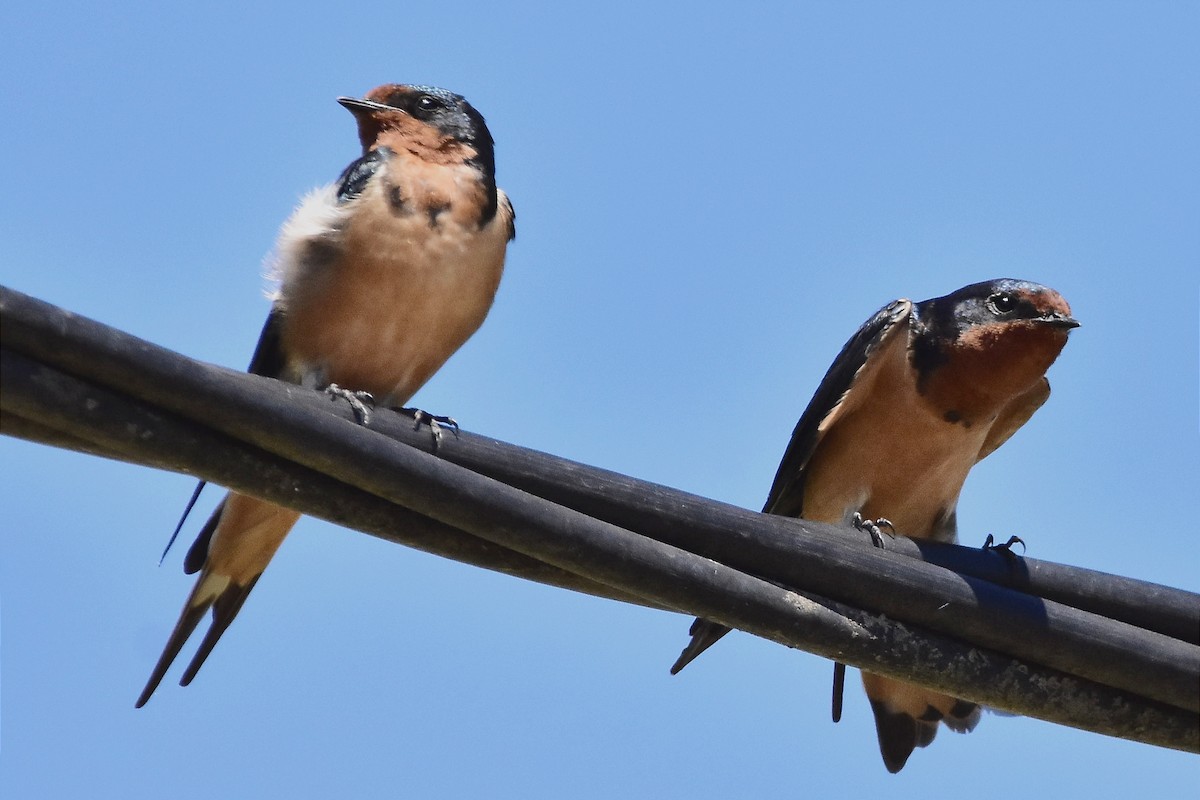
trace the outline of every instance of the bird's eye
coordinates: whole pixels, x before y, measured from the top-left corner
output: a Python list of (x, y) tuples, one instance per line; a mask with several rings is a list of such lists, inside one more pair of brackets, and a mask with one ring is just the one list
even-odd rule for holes
[(1012, 311), (1016, 308), (1016, 300), (1013, 295), (1007, 292), (1000, 292), (990, 296), (986, 301), (989, 308), (996, 314), (1006, 314)]
[(429, 95), (422, 95), (417, 100), (415, 106), (418, 112), (422, 112), (427, 115), (431, 114), (442, 107), (442, 103), (436, 98)]

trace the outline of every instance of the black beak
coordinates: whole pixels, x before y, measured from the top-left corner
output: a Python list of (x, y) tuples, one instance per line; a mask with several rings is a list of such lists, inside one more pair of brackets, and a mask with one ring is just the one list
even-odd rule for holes
[(1039, 321), (1054, 327), (1069, 330), (1080, 326), (1079, 322), (1071, 316), (1058, 313), (1053, 313), (1039, 318)]
[(401, 110), (388, 105), (364, 99), (345, 97), (338, 97), (337, 102), (355, 115), (365, 112), (382, 111), (390, 111), (395, 112)]

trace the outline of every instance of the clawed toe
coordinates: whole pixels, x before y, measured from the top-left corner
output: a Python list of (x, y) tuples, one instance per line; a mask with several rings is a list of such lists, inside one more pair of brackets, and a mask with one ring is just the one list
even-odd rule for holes
[(875, 520), (865, 519), (859, 512), (855, 512), (851, 520), (855, 528), (869, 533), (875, 547), (884, 548), (883, 532), (886, 528), (889, 536), (896, 536), (896, 530), (891, 521), (882, 517)]
[(442, 430), (443, 426), (451, 428), (456, 438), (459, 434), (459, 426), (456, 420), (450, 416), (435, 415), (414, 407), (404, 407), (397, 410), (414, 418), (414, 431), (424, 422), (429, 425), (435, 452), (440, 444), (442, 437)]
[(351, 390), (341, 387), (335, 383), (331, 383), (323, 390), (332, 397), (345, 399), (352, 407), (359, 423), (364, 426), (368, 424), (370, 419), (370, 410), (375, 404), (373, 395), (368, 392)]
[(986, 551), (998, 552), (1010, 558), (1017, 558), (1016, 554), (1012, 550), (1013, 544), (1021, 544), (1023, 555), (1027, 547), (1021, 538), (1014, 535), (1009, 538), (1007, 542), (997, 544), (992, 534), (988, 534), (982, 549)]

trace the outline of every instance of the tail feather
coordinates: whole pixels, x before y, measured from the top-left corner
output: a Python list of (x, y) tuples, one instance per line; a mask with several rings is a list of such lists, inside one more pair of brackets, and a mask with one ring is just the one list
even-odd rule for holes
[(207, 482), (205, 481), (200, 481), (194, 490), (185, 508), (160, 557), (159, 566), (161, 566), (182, 528)]
[(669, 670), (672, 675), (676, 674), (709, 647), (713, 645), (732, 629), (721, 624), (698, 618), (693, 623), (689, 631), (692, 639)]
[(214, 510), (185, 555), (184, 564), (184, 572), (189, 575), (198, 572), (206, 563), (212, 537), (220, 521), (225, 504), (224, 499)]
[(221, 503), (207, 522), (185, 560), (185, 570), (189, 572), (200, 570), (200, 574), (171, 635), (136, 705), (142, 707), (157, 688), (169, 668), (208, 610), (212, 609), (212, 622), (181, 679), (181, 686), (190, 683), (238, 612), (279, 546), (299, 517), (299, 513), (247, 496), (231, 493)]
[(874, 715), (881, 754), (886, 768), (892, 773), (898, 773), (904, 766), (915, 748), (928, 746), (935, 738), (939, 722), (945, 723), (952, 731), (963, 733), (973, 730), (981, 717), (981, 708), (976, 704), (914, 685), (863, 672), (863, 681)]
[(977, 704), (957, 698), (955, 703), (941, 720), (948, 728), (957, 733), (969, 733), (976, 727), (982, 715), (982, 708)]
[(244, 587), (232, 582), (212, 603), (213, 621), (196, 652), (180, 680), (180, 686), (188, 686), (218, 641), (240, 610), (246, 598), (257, 582), (257, 576)]
[(872, 700), (870, 704), (874, 714), (880, 750), (886, 769), (891, 773), (898, 773), (905, 765), (909, 757), (916, 747), (923, 747), (932, 742), (936, 734), (937, 723), (918, 720), (904, 712), (895, 712), (888, 710), (886, 704), (880, 701)]
[(839, 723), (842, 716), (846, 665), (840, 662), (834, 662), (834, 668), (832, 689), (831, 710), (831, 714), (833, 723)]
[(171, 634), (155, 666), (147, 683), (135, 704), (136, 709), (144, 706), (159, 685), (166, 672), (205, 614), (228, 584), (228, 579), (222, 576), (202, 576), (191, 593)]

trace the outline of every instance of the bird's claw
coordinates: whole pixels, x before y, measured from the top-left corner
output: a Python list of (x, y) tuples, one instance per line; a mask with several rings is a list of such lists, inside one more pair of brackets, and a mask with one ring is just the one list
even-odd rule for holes
[(351, 390), (341, 387), (335, 383), (331, 383), (323, 390), (332, 397), (345, 399), (351, 406), (359, 423), (365, 427), (370, 421), (370, 409), (374, 406), (375, 402), (373, 395), (368, 392)]
[(865, 519), (859, 512), (855, 512), (851, 520), (854, 527), (859, 530), (867, 532), (871, 536), (873, 545), (878, 548), (884, 548), (883, 534), (885, 527), (889, 536), (896, 536), (896, 529), (890, 520), (881, 517), (875, 520)]
[(449, 416), (435, 415), (414, 407), (399, 408), (399, 411), (413, 417), (415, 431), (423, 421), (428, 424), (433, 438), (433, 447), (435, 452), (440, 444), (442, 437), (442, 426), (450, 427), (457, 439), (459, 435), (459, 425), (455, 419)]
[(1020, 544), (1022, 548), (1022, 555), (1026, 550), (1026, 544), (1019, 536), (1011, 536), (1006, 542), (997, 544), (992, 534), (988, 534), (982, 549), (986, 551), (998, 552), (1010, 558), (1015, 558), (1016, 556), (1012, 551), (1013, 544)]

